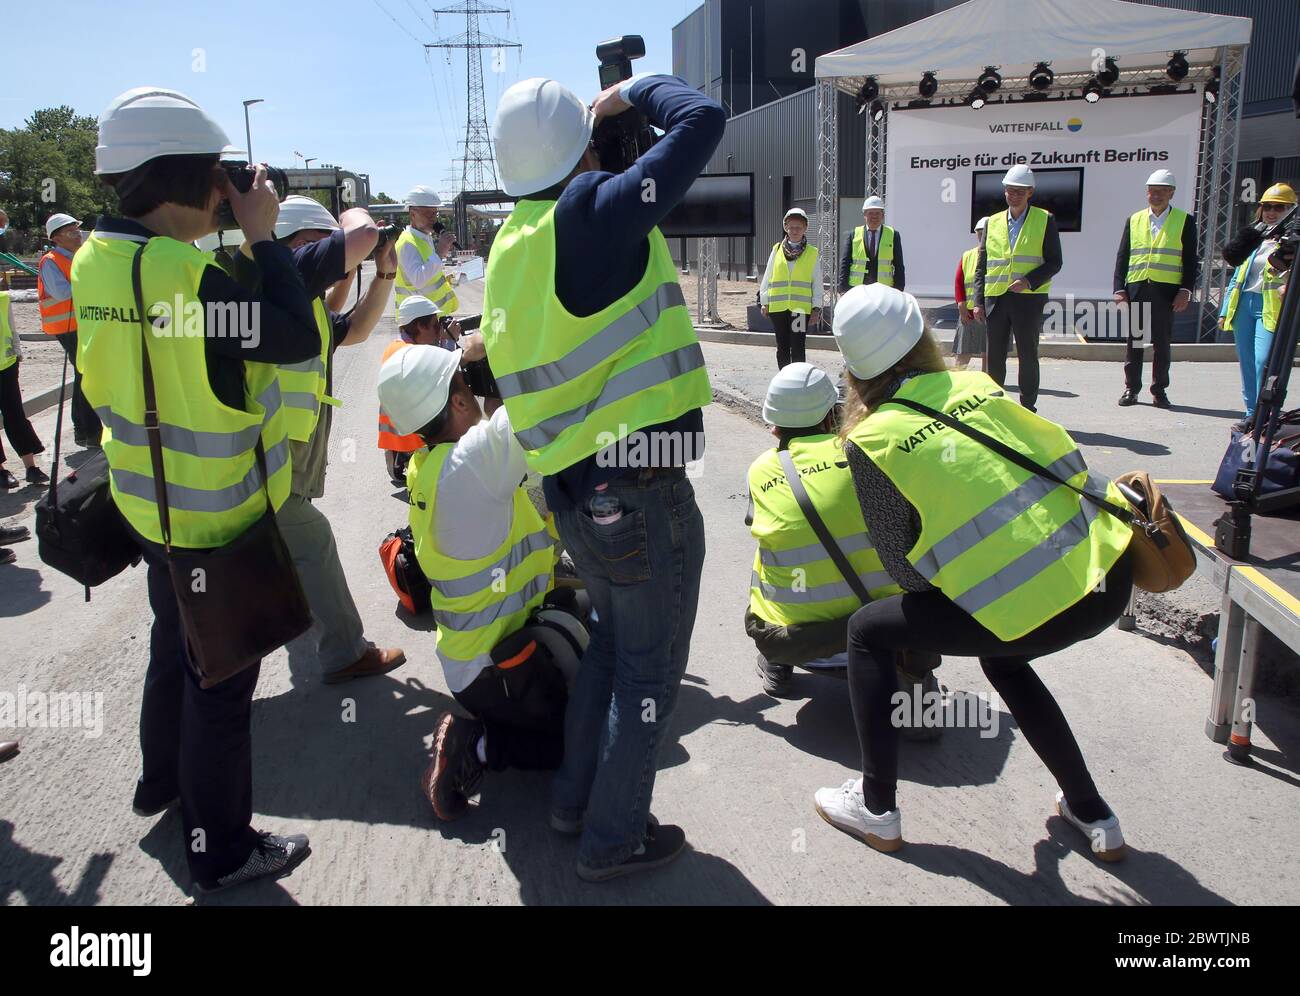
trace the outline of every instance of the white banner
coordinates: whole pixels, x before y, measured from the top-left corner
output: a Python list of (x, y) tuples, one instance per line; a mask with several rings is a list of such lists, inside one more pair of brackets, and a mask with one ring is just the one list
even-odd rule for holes
[[(965, 106), (889, 111), (886, 221), (899, 231), (903, 240), (907, 290), (918, 296), (952, 299), (956, 268), (962, 252), (975, 244), (972, 227), (982, 210), (992, 211), (1000, 201), (1000, 178), (1009, 166), (1021, 162), (1036, 172), (1036, 203), (1058, 214), (1064, 267), (1052, 282), (1051, 297), (1110, 298), (1115, 256), (1125, 218), (1145, 206), (1145, 180), (1156, 168), (1172, 169), (1178, 182), (1173, 204), (1190, 212), (1194, 207), (1196, 159), (1202, 98), (1198, 93), (1106, 99), (1096, 103), (1054, 100), (1008, 105), (989, 104), (977, 111)], [(971, 201), (975, 187), (995, 199)]]

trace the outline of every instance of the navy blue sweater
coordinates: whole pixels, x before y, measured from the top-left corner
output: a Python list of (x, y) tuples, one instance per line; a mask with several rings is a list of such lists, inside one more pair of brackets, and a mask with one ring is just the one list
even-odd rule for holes
[[(594, 171), (580, 174), (569, 183), (555, 204), (556, 295), (567, 310), (580, 317), (597, 313), (630, 291), (644, 275), (649, 255), (648, 235), (680, 200), (707, 165), (725, 129), (725, 114), (720, 105), (674, 76), (657, 75), (643, 78), (630, 85), (627, 100), (666, 133), (660, 141), (623, 174)], [(550, 508), (567, 508), (585, 501), (596, 486), (628, 472), (619, 466), (598, 466), (594, 455), (544, 480), (544, 491)], [(693, 457), (702, 454), (703, 426), (702, 411), (697, 408), (671, 421), (647, 427), (642, 432), (690, 433), (681, 438), (700, 440)], [(654, 181), (655, 197), (648, 202), (643, 197), (643, 182), (647, 177)]]

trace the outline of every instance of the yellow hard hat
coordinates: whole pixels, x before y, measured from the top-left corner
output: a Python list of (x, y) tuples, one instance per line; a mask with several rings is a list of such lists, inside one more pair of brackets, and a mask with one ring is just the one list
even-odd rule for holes
[(1286, 183), (1277, 183), (1266, 190), (1259, 200), (1263, 202), (1274, 202), (1297, 205), (1297, 195), (1295, 190)]

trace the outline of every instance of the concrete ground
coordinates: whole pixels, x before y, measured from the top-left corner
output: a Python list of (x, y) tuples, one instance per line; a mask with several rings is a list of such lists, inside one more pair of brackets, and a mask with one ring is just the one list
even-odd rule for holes
[[(388, 484), (373, 437), (378, 356), (396, 332), (386, 318), (369, 343), (338, 354), (335, 393), (345, 401), (334, 426), (327, 497), (318, 504), (334, 524), (341, 556), (371, 639), (406, 648), (410, 662), (391, 675), (343, 686), (322, 686), (311, 663), (278, 652), (264, 662), (253, 713), (255, 826), (311, 835), (313, 854), (291, 877), (219, 896), (220, 903), (445, 905), (450, 903), (1255, 904), (1300, 902), (1300, 835), (1294, 793), (1300, 784), (1300, 710), (1269, 698), (1260, 704), (1256, 771), (1231, 767), (1202, 732), (1212, 681), (1183, 650), (1145, 635), (1114, 630), (1037, 665), (1068, 715), (1102, 792), (1121, 818), (1133, 855), (1117, 867), (1094, 862), (1085, 840), (1052, 813), (1053, 782), (1005, 711), (986, 730), (950, 729), (937, 744), (903, 744), (900, 794), (907, 845), (896, 857), (879, 854), (825, 825), (812, 810), (812, 791), (853, 777), (860, 761), (844, 683), (801, 674), (792, 700), (763, 695), (753, 670), (754, 650), (740, 627), (754, 547), (744, 524), (745, 468), (770, 438), (738, 409), (716, 404), (706, 412), (708, 452), (694, 485), (708, 528), (708, 551), (691, 661), (654, 797), (655, 815), (685, 827), (692, 850), (665, 870), (599, 886), (583, 884), (574, 873), (575, 843), (546, 829), (548, 777), (520, 772), (489, 775), (478, 808), (462, 821), (440, 826), (418, 788), (435, 718), (449, 702), (428, 622), (399, 615), (375, 551), (385, 532), (405, 522), (405, 506)], [(150, 624), (142, 569), (130, 570), (96, 590), (87, 605), (72, 581), (44, 567), (31, 541), (17, 545), (18, 562), (0, 571), (0, 689), (102, 694), (102, 729), (20, 729), (23, 753), (0, 767), (0, 902), (181, 905), (189, 889), (178, 815), (140, 821), (129, 810), (139, 762), (136, 726)], [(1168, 477), (1209, 477), (1236, 411), (1235, 369), (1207, 364), (1176, 366), (1171, 393), (1176, 410), (1118, 409), (1119, 369), (1098, 364), (1045, 363), (1042, 412), (1068, 425), (1096, 467), (1110, 474), (1141, 465)], [(707, 345), (714, 384), (734, 400), (760, 396), (775, 361), (743, 347)], [(956, 693), (989, 692), (976, 660), (949, 658), (938, 675)], [(32, 523), (33, 488), (0, 497), (0, 521)], [(53, 411), (35, 419), (41, 437), (52, 442)]]

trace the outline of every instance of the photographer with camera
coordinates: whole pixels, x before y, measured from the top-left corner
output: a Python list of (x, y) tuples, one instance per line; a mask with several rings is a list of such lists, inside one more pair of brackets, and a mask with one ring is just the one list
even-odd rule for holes
[[(372, 282), (350, 313), (340, 314), (327, 309), (323, 295), (348, 277), (376, 248), (378, 229), (368, 212), (361, 208), (347, 209), (337, 221), (315, 198), (293, 195), (283, 202), (275, 227), (276, 240), (287, 247), (312, 300), (317, 337), (315, 355), (305, 362), (279, 366), (279, 381), (288, 422), (293, 471), (289, 497), (277, 513), (279, 527), (293, 559), (316, 625), (288, 645), (291, 659), (304, 652), (313, 653), (325, 684), (388, 673), (405, 663), (405, 654), (399, 648), (379, 648), (365, 639), (363, 625), (348, 585), (329, 521), (311, 502), (323, 496), (333, 406), (339, 402), (331, 396), (335, 349), (365, 343), (383, 312), (397, 265), (391, 242), (380, 248), (375, 258), (376, 272)], [(235, 258), (235, 277), (244, 286), (256, 287), (261, 277), (247, 242)]]
[(1252, 422), (1263, 375), (1280, 317), (1285, 277), (1274, 258), (1282, 238), (1285, 222), (1295, 216), (1297, 197), (1296, 191), (1285, 183), (1277, 183), (1265, 191), (1256, 210), (1254, 223), (1237, 232), (1223, 248), (1224, 259), (1236, 268), (1225, 292), (1219, 320), (1219, 328), (1232, 331), (1239, 360), (1245, 415), (1233, 428), (1245, 432)]
[(432, 187), (417, 185), (408, 194), (405, 202), (410, 214), (410, 226), (401, 233), (396, 242), (398, 269), (395, 304), (398, 308), (409, 295), (418, 294), (430, 298), (441, 315), (452, 315), (459, 306), (459, 301), (446, 275), (444, 261), (454, 248), (454, 235), (439, 224), (437, 209), (442, 202)]
[[(263, 166), (238, 174), (218, 157), (233, 150), (223, 130), (195, 102), (175, 91), (142, 86), (117, 96), (100, 118), (95, 173), (116, 192), (122, 217), (104, 217), (74, 259), (71, 273), (85, 396), (108, 428), (103, 443), (112, 498), (148, 563), (148, 591), (153, 620), (139, 724), (143, 769), (131, 808), (138, 815), (151, 818), (180, 803), (185, 857), (197, 888), (206, 892), (285, 872), (309, 854), (306, 836), (260, 834), (252, 829), (251, 703), (260, 667), (257, 663), (206, 687), (192, 666), (169, 558), (178, 553), (221, 552), (252, 533), (289, 496), (290, 456), (276, 365), (308, 360), (320, 350), (311, 300), (287, 250), (272, 238), (280, 205)], [(218, 229), (218, 208), (227, 199), (262, 272), (262, 291), (252, 294), (235, 283), (192, 243)], [(164, 468), (170, 523), (164, 536), (155, 467)], [(137, 310), (132, 267), (138, 266), (146, 315)], [(142, 357), (147, 354), (157, 404), (149, 404)], [(159, 466), (151, 456), (150, 436), (161, 437)], [(228, 590), (212, 591), (210, 598), (238, 602)], [(176, 306), (173, 322), (158, 313)]]
[[(492, 131), (504, 190), (520, 199), (495, 238), (485, 281), (483, 335), (491, 368), (530, 469), (544, 475), (545, 497), (598, 616), (566, 717), (565, 759), (553, 789), (551, 826), (581, 836), (576, 872), (595, 881), (664, 865), (682, 853), (686, 839), (680, 827), (654, 824), (648, 817), (658, 758), (685, 671), (705, 552), (703, 521), (684, 465), (703, 454), (703, 407), (712, 400), (704, 360), (665, 239), (657, 227), (707, 165), (725, 130), (723, 108), (673, 76), (655, 75), (616, 81), (603, 90), (591, 108), (554, 80), (523, 80), (503, 93)], [(624, 168), (606, 159), (629, 147), (642, 150), (654, 142), (647, 119), (665, 134)], [(621, 75), (630, 75), (626, 38), (609, 45)]]

